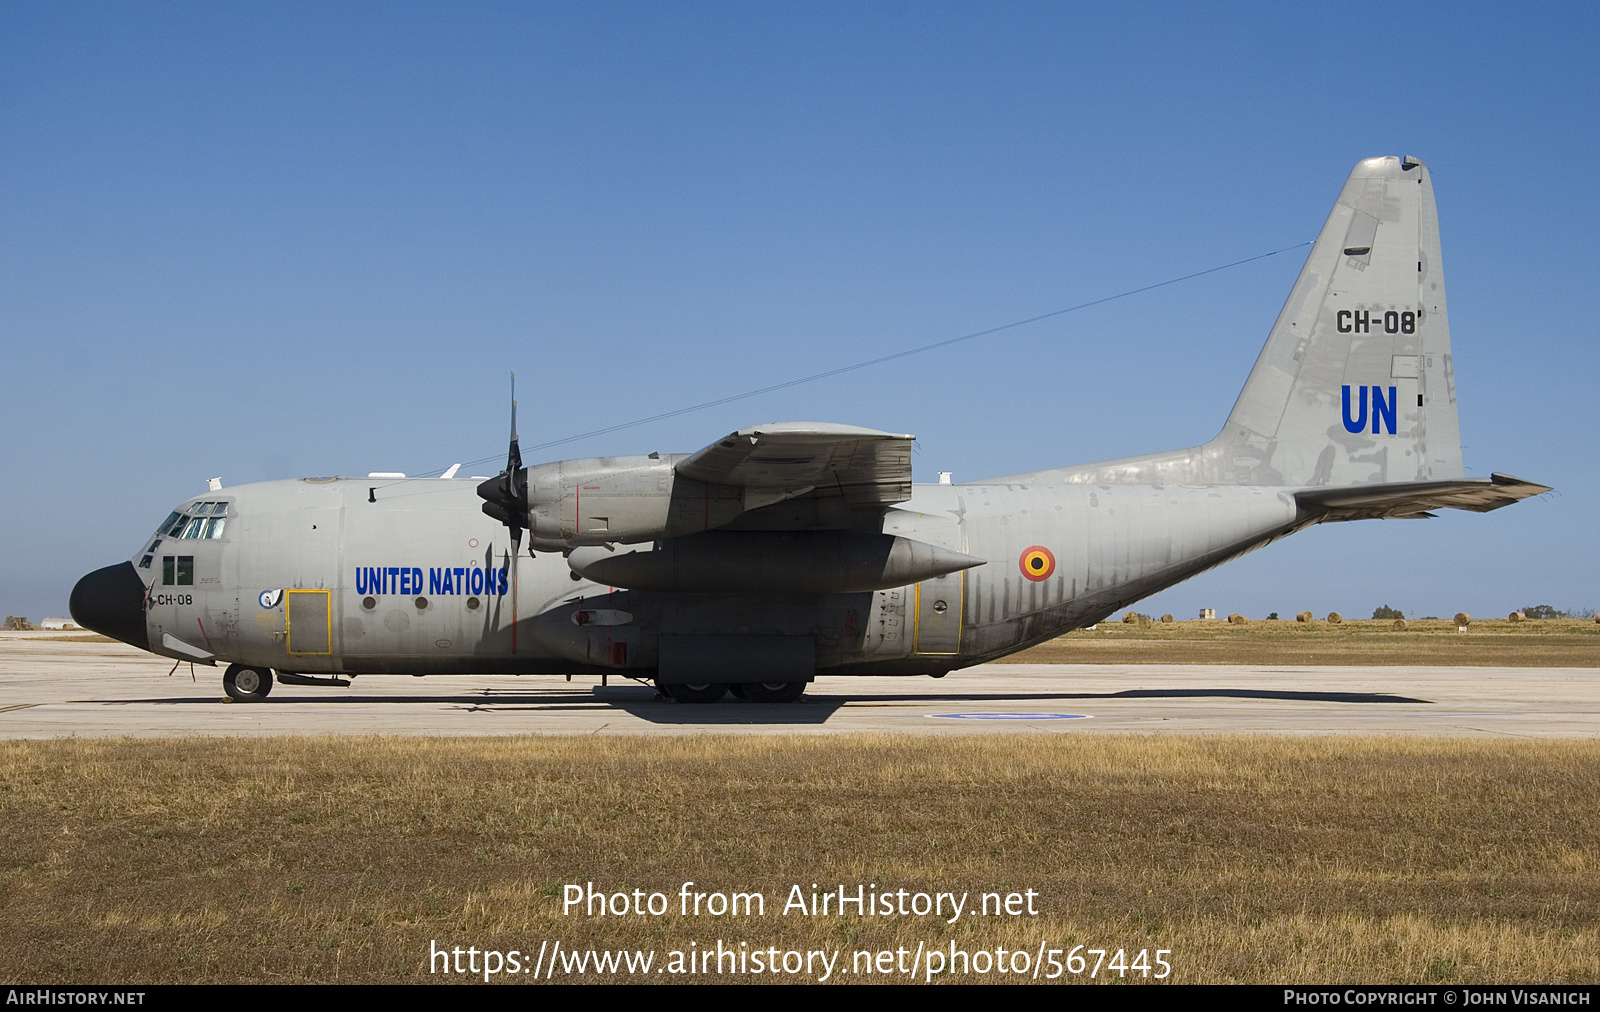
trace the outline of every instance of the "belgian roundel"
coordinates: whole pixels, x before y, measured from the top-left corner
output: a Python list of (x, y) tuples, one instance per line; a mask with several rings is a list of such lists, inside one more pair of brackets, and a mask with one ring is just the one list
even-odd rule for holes
[(1056, 566), (1056, 558), (1046, 547), (1035, 545), (1025, 550), (1018, 561), (1023, 576), (1034, 583), (1046, 580), (1054, 573)]

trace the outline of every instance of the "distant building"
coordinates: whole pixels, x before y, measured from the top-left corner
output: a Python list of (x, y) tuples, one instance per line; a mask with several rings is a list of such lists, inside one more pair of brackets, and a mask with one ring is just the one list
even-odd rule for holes
[(1205, 608), (1200, 610), (1199, 618), (1203, 620), (1214, 620), (1216, 617), (1215, 609), (1211, 608)]
[(47, 630), (78, 630), (82, 628), (76, 622), (69, 618), (44, 618), (40, 624), (40, 628)]

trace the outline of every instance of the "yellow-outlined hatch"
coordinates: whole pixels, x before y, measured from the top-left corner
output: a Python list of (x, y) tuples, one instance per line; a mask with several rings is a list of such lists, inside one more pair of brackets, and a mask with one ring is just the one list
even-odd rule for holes
[(331, 655), (331, 590), (299, 590), (291, 589), (286, 591), (287, 653), (303, 655)]

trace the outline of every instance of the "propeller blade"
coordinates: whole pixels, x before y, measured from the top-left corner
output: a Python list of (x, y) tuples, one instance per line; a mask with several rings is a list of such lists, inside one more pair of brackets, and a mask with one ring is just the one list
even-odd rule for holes
[(511, 372), (511, 427), (507, 471), (515, 471), (521, 469), (522, 465), (517, 428), (517, 401), (515, 395), (515, 373)]
[(497, 477), (485, 480), (476, 489), (478, 496), (486, 501), (481, 509), (487, 515), (505, 524), (509, 531), (513, 547), (513, 556), (519, 550), (522, 533), (529, 521), (526, 493), (526, 472), (522, 465), (516, 421), (515, 376), (512, 372), (511, 426), (507, 466)]

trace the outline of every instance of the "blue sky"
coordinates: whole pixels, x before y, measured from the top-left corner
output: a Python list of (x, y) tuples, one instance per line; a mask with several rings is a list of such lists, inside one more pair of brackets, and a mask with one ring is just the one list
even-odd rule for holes
[[(1371, 154), (1416, 154), (1431, 165), (1440, 207), (1463, 438), (1469, 473), (1507, 472), (1555, 486), (1559, 492), (1491, 515), (1318, 527), (1147, 601), (1144, 611), (1369, 612), (1382, 603), (1416, 614), (1501, 614), (1525, 604), (1597, 607), (1595, 280), (1598, 7), (1390, 4), (1083, 7), (1055, 4), (8, 4), (0, 9), (0, 340), (5, 355), (0, 613), (59, 615), (78, 575), (129, 556), (165, 512), (219, 473), (227, 483), (325, 473), (418, 472), (504, 454), (508, 370), (518, 372), (524, 444), (554, 440), (1061, 308), (1313, 239), (1352, 164)], [(830, 420), (918, 434), (917, 480), (950, 469), (962, 480), (1195, 444), (1218, 430), (1304, 259), (1300, 251), (869, 370), (530, 454), (530, 458), (693, 450), (736, 427), (780, 419)]]

